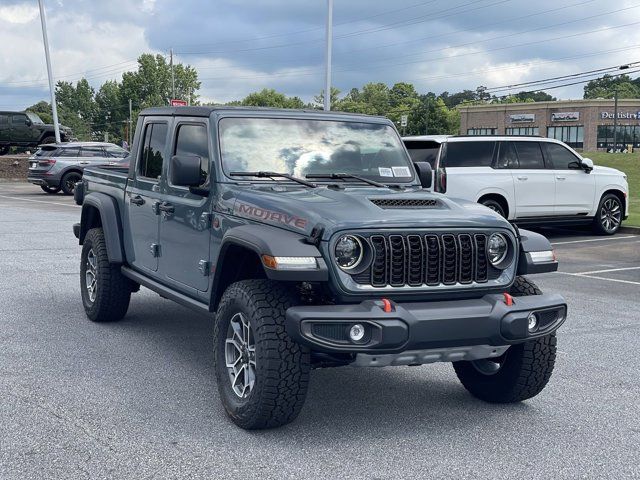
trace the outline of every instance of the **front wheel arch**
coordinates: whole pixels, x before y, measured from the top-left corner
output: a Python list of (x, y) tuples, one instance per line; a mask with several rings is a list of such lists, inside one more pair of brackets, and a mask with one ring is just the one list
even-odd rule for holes
[(482, 196), (478, 199), (477, 203), (484, 204), (485, 201), (490, 200), (496, 202), (501, 206), (504, 213), (504, 218), (509, 218), (510, 211), (509, 206), (507, 199), (503, 196), (499, 194), (492, 193), (490, 194), (486, 194)]

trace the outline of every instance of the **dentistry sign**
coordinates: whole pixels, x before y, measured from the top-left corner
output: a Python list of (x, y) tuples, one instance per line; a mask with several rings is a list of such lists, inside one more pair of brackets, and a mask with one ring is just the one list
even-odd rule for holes
[[(617, 118), (627, 120), (640, 120), (640, 111), (630, 112), (618, 111)], [(604, 120), (613, 120), (615, 116), (613, 112), (604, 111), (600, 113), (600, 118)]]

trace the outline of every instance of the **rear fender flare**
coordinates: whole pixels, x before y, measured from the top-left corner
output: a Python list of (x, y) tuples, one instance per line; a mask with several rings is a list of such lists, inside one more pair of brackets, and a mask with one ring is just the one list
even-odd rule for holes
[(81, 221), (79, 242), (82, 246), (85, 237), (89, 229), (92, 228), (95, 221), (92, 217), (96, 211), (99, 213), (101, 227), (104, 233), (108, 257), (110, 263), (123, 263), (124, 259), (122, 236), (122, 230), (121, 219), (119, 209), (115, 199), (103, 193), (97, 192), (93, 192), (85, 195), (82, 206)]

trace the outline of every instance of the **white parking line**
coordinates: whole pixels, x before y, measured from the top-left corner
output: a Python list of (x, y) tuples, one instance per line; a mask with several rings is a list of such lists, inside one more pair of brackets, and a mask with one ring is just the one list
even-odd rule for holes
[(560, 245), (580, 243), (595, 242), (602, 241), (606, 241), (619, 240), (633, 238), (639, 238), (635, 235), (628, 235), (626, 236), (619, 236), (607, 238), (586, 239), (570, 241), (558, 242), (552, 242), (551, 245)]
[(609, 269), (592, 271), (584, 272), (576, 272), (576, 274), (583, 275), (592, 275), (597, 274), (614, 272), (623, 271), (636, 270), (640, 269), (640, 266), (636, 267), (628, 267)]
[(80, 208), (80, 206), (73, 204), (67, 204), (56, 202), (45, 201), (39, 200), (29, 199), (4, 195), (0, 195), (0, 197), (5, 198), (22, 201), (26, 201), (30, 202), (41, 203), (52, 205), (56, 205), (70, 207)]
[(578, 277), (594, 279), (606, 281), (622, 283), (636, 285), (640, 285), (640, 282), (627, 280), (609, 278), (605, 277), (599, 277), (591, 275), (587, 275), (578, 273), (560, 272), (556, 272), (560, 274), (573, 276)]

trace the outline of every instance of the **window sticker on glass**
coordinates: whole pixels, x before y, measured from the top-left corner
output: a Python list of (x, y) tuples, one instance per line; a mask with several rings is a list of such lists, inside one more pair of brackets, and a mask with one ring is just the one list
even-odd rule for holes
[(393, 176), (398, 177), (411, 177), (411, 173), (408, 167), (404, 166), (394, 166), (393, 168), (392, 166)]
[(380, 177), (393, 177), (394, 175), (392, 169), (387, 167), (378, 167)]

